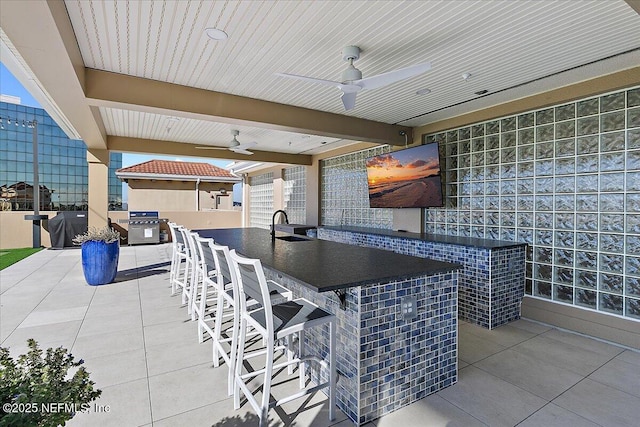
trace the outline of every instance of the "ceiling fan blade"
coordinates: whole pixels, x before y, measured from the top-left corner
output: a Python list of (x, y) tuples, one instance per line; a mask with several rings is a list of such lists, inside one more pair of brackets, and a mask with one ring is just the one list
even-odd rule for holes
[(198, 149), (211, 150), (226, 150), (229, 148), (225, 147), (205, 146), (197, 146), (194, 148)]
[(253, 155), (254, 153), (243, 148), (237, 147), (233, 147), (228, 149), (238, 154)]
[(363, 88), (358, 84), (353, 84), (327, 80), (313, 78), (309, 77), (290, 74), (282, 73), (276, 73), (276, 75), (289, 78), (306, 81), (308, 82), (322, 84), (336, 87), (344, 92), (357, 92)]
[(421, 74), (431, 69), (431, 63), (421, 63), (423, 64), (418, 64), (404, 68), (395, 70), (385, 73), (352, 82), (352, 83), (360, 86), (364, 89), (373, 89), (381, 87)]
[(357, 92), (343, 92), (343, 93), (341, 97), (345, 110), (350, 110), (354, 108), (355, 107), (356, 99)]
[(339, 87), (343, 84), (340, 82), (332, 81), (328, 80), (320, 79), (309, 77), (290, 74), (284, 73), (275, 73), (275, 75), (288, 78), (306, 81), (308, 82), (322, 84), (337, 87)]

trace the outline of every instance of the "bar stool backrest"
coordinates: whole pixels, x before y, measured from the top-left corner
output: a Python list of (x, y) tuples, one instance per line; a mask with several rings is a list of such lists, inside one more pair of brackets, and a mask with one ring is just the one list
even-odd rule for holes
[(179, 233), (177, 233), (178, 238), (178, 242), (182, 244), (187, 257), (190, 257), (190, 245), (188, 241), (188, 236), (189, 230), (183, 227), (178, 228)]
[(235, 272), (232, 267), (229, 257), (229, 248), (226, 246), (218, 245), (210, 238), (208, 243), (215, 260), (216, 271), (218, 272), (218, 283), (219, 289), (224, 289), (226, 284), (232, 283), (234, 291), (234, 299), (238, 291), (236, 288), (238, 283), (235, 279)]
[(272, 314), (271, 300), (263, 268), (259, 259), (252, 259), (241, 257), (232, 249), (230, 255), (238, 280), (238, 286), (240, 291), (240, 295), (239, 299), (242, 313), (247, 313), (246, 301), (248, 297), (258, 302), (264, 310), (267, 331), (272, 335), (274, 330)]
[(206, 276), (204, 277), (209, 277), (209, 273), (213, 271), (218, 271), (214, 255), (209, 245), (214, 239), (210, 239), (199, 237), (196, 238), (200, 252), (202, 258), (204, 271)]
[(180, 246), (184, 247), (184, 239), (181, 230), (182, 226), (176, 225), (174, 226), (176, 227), (170, 227), (170, 228), (172, 232), (172, 238), (174, 238), (177, 245)]
[(197, 248), (197, 246), (195, 243), (195, 233), (191, 232), (192, 231), (187, 231), (186, 240), (187, 238), (189, 248), (189, 252), (192, 258), (192, 263), (193, 261), (195, 267), (199, 265), (199, 256)]
[(205, 265), (204, 266), (203, 250), (202, 246), (199, 244), (198, 239), (200, 239), (199, 234), (195, 232), (191, 232), (192, 246), (194, 253), (196, 265), (204, 271)]
[(178, 234), (179, 234), (177, 231), (179, 226), (176, 223), (170, 222), (168, 224), (171, 235), (173, 247), (177, 247), (178, 241), (177, 233)]

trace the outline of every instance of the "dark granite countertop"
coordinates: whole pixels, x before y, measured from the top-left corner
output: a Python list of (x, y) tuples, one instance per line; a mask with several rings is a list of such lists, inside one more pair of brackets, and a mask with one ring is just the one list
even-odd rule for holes
[[(301, 283), (318, 292), (323, 292), (376, 283), (382, 283), (453, 271), (460, 268), (459, 264), (450, 263), (398, 254), (388, 251), (296, 236), (301, 241), (286, 241), (278, 239), (272, 240), (269, 230), (257, 228), (233, 228), (229, 229), (218, 229), (196, 230), (202, 237), (212, 238), (219, 244), (226, 245), (247, 257), (260, 259), (264, 266), (278, 271), (284, 275)], [(288, 236), (281, 232), (276, 236)]]
[(417, 240), (422, 240), (432, 242), (488, 249), (498, 249), (514, 247), (526, 245), (526, 243), (507, 241), (483, 239), (471, 237), (466, 237), (452, 236), (428, 233), (421, 233), (405, 232), (381, 229), (349, 226), (320, 226), (317, 228), (322, 229), (353, 232)]

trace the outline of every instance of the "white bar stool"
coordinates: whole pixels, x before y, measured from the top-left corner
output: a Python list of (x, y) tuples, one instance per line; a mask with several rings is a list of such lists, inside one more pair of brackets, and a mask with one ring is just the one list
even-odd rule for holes
[[(214, 366), (219, 366), (219, 357), (223, 359), (228, 367), (228, 395), (233, 395), (234, 373), (237, 352), (240, 321), (240, 309), (241, 305), (239, 299), (240, 293), (236, 273), (230, 258), (230, 252), (229, 247), (215, 244), (210, 238), (208, 244), (214, 257), (217, 273), (216, 277), (217, 297), (215, 320), (215, 328), (213, 336), (213, 356)], [(274, 281), (267, 281), (267, 287), (271, 301), (292, 300), (292, 292)], [(232, 326), (223, 330), (223, 318), (231, 318)], [(244, 303), (249, 306), (257, 305), (258, 301), (250, 300)], [(226, 305), (232, 311), (223, 312)]]
[[(170, 274), (170, 278), (172, 289), (172, 295), (174, 295), (180, 291), (182, 295), (185, 286), (186, 286), (188, 278), (188, 270), (189, 248), (188, 244), (184, 239), (183, 226), (177, 226), (173, 227), (170, 227), (175, 244), (176, 250), (174, 259), (172, 261), (172, 271)], [(184, 305), (184, 294), (182, 302)]]
[[(271, 305), (267, 282), (260, 260), (243, 258), (230, 250), (230, 256), (238, 281), (240, 296), (240, 315), (241, 321), (234, 381), (234, 409), (240, 408), (240, 389), (259, 416), (261, 427), (266, 426), (268, 422), (268, 412), (271, 407), (277, 406), (324, 388), (328, 388), (329, 404), (329, 420), (335, 420), (335, 395), (336, 373), (335, 358), (336, 324), (335, 316), (302, 298), (278, 304)], [(303, 363), (315, 359), (328, 369), (328, 381), (304, 389), (276, 401), (270, 401), (271, 382), (274, 371), (292, 364), (299, 366), (301, 386), (304, 386), (304, 376)], [(329, 327), (329, 363), (304, 354), (304, 338), (299, 340), (298, 357), (279, 364), (274, 364), (275, 340), (289, 338), (296, 334), (302, 334), (307, 330), (325, 325)], [(254, 354), (249, 353), (245, 354), (246, 332), (249, 326), (262, 335), (263, 339), (266, 343), (266, 350), (259, 352), (266, 357), (264, 368), (248, 372), (243, 372), (244, 362)], [(254, 396), (249, 384), (251, 380), (259, 376), (263, 376), (262, 389), (262, 400), (259, 404)], [(261, 308), (249, 310), (246, 303), (247, 298), (252, 298), (261, 303)], [(250, 386), (255, 389), (254, 382)]]
[(205, 331), (214, 339), (214, 327), (216, 312), (222, 308), (217, 305), (217, 271), (214, 256), (209, 246), (210, 239), (205, 239), (194, 233), (194, 239), (199, 261), (196, 264), (196, 270), (200, 269), (198, 274), (199, 278), (195, 280), (196, 286), (193, 287), (194, 294), (192, 298), (192, 312), (195, 316), (198, 324), (198, 341), (203, 343)]
[(168, 222), (167, 224), (171, 233), (172, 251), (170, 273), (169, 280), (171, 287), (171, 294), (174, 295), (176, 291), (175, 286), (174, 279), (178, 270), (181, 265), (182, 260), (179, 255), (184, 253), (183, 247), (184, 246), (180, 244), (176, 235), (178, 229), (178, 225), (172, 222)]

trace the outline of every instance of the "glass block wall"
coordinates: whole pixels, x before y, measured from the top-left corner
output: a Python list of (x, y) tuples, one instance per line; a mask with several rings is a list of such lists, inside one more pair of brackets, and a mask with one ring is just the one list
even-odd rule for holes
[(426, 211), (425, 230), (435, 233), (525, 242), (529, 244), (526, 292), (532, 296), (640, 320), (640, 87), (524, 113), (427, 136), (426, 141), (439, 141), (445, 181), (446, 208)]
[(390, 152), (390, 147), (386, 145), (323, 160), (320, 165), (321, 171), (321, 215), (320, 224), (325, 225), (348, 225), (387, 229), (392, 229), (392, 210), (379, 208), (373, 209), (369, 208), (367, 176), (365, 164), (366, 159), (373, 156)]
[(290, 224), (306, 224), (306, 168), (303, 166), (296, 166), (284, 169), (284, 209), (287, 213)]
[(250, 191), (249, 226), (270, 229), (273, 210), (273, 191), (274, 187), (273, 183), (274, 173), (268, 173), (266, 174), (258, 175), (250, 178)]

